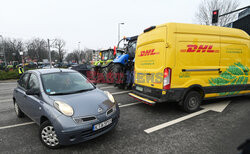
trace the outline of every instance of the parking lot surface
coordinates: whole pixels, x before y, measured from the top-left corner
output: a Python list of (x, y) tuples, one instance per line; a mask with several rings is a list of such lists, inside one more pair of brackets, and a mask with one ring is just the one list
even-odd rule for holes
[[(13, 108), (12, 96), (12, 92), (16, 85), (16, 81), (0, 82), (0, 153), (120, 153), (197, 153), (239, 153), (236, 148), (247, 139), (250, 138), (250, 97), (248, 96), (216, 100), (203, 101), (203, 106), (211, 105), (218, 109), (220, 104), (225, 104), (220, 111), (215, 111), (210, 108), (205, 107), (195, 115), (185, 113), (174, 103), (164, 103), (151, 106), (141, 103), (128, 96), (129, 90), (121, 90), (109, 84), (101, 84), (97, 85), (100, 89), (108, 91), (112, 93), (119, 104), (121, 111), (119, 122), (116, 128), (108, 133), (89, 141), (74, 145), (64, 147), (54, 150), (49, 149), (42, 145), (39, 139), (38, 134), (39, 127), (26, 117), (20, 119), (17, 117)], [(147, 132), (148, 129), (153, 130), (152, 132)]]

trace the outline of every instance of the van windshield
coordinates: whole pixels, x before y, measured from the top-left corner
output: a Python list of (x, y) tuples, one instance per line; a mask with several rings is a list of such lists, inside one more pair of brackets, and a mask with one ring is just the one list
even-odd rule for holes
[(43, 83), (43, 87), (45, 92), (50, 95), (58, 95), (71, 94), (86, 91), (95, 89), (95, 87), (84, 77), (79, 73), (63, 72), (56, 72), (58, 73), (43, 74), (41, 77)]

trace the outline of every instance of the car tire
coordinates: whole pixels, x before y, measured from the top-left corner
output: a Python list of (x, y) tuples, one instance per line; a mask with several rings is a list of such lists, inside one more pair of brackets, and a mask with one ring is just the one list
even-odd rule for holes
[(42, 123), (40, 127), (39, 133), (39, 137), (42, 143), (47, 147), (51, 149), (56, 149), (60, 147), (59, 139), (58, 139), (55, 131), (53, 126), (50, 121), (46, 121)]
[(20, 118), (24, 117), (24, 114), (21, 110), (15, 100), (14, 103), (14, 109), (18, 118)]
[(199, 92), (195, 91), (192, 91), (188, 92), (184, 99), (183, 104), (182, 102), (182, 106), (183, 110), (189, 113), (195, 112), (196, 111), (200, 109), (200, 105), (202, 100), (202, 97)]

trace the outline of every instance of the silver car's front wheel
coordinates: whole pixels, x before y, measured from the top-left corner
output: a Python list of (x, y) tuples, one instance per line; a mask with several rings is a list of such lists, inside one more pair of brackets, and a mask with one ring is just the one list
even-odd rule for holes
[(43, 144), (45, 144), (47, 147), (52, 148), (58, 148), (59, 146), (59, 141), (58, 139), (55, 131), (54, 128), (49, 121), (45, 121), (41, 126), (40, 131), (40, 138)]

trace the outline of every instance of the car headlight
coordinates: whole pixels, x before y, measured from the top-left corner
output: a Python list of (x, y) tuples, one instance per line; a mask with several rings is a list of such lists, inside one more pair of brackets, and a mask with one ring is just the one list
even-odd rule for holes
[(108, 96), (109, 100), (113, 103), (115, 103), (115, 100), (113, 96), (110, 92), (106, 91), (103, 92)]
[(59, 111), (65, 115), (68, 116), (72, 116), (74, 112), (72, 107), (69, 105), (63, 102), (59, 101), (55, 101), (54, 103), (54, 107)]

